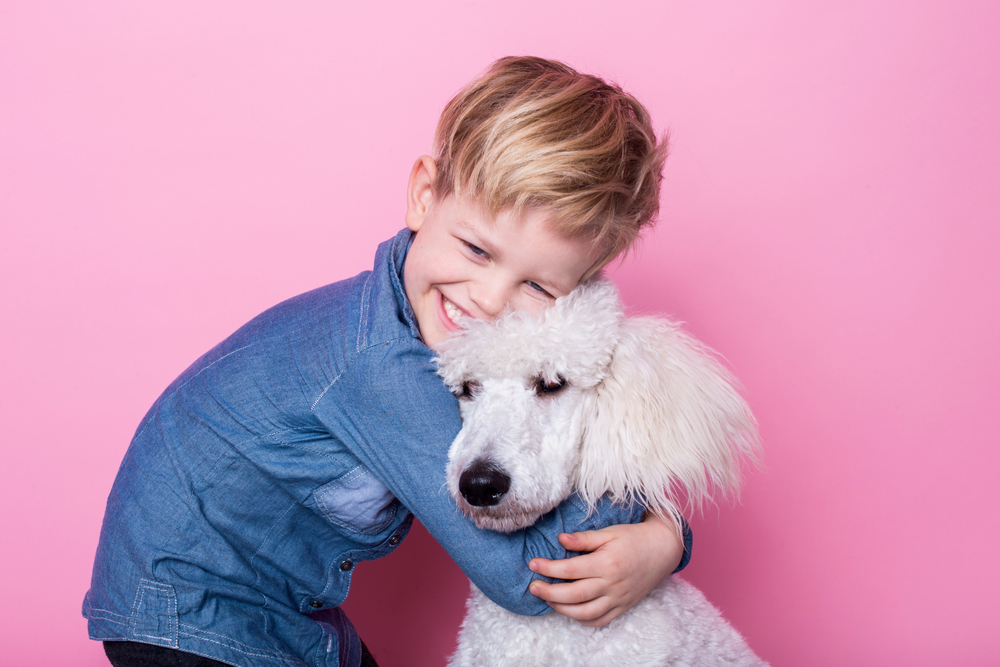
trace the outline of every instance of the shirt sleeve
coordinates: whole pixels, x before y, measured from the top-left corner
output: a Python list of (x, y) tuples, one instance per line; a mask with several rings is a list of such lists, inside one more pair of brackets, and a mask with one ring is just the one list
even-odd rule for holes
[(684, 548), (681, 561), (672, 573), (675, 574), (681, 571), (689, 564), (691, 557), (693, 545), (693, 532), (688, 522), (681, 516), (682, 534)]
[(379, 344), (361, 352), (314, 406), (313, 411), (328, 430), (348, 447), (426, 527), (477, 587), (499, 606), (523, 615), (541, 615), (551, 610), (547, 603), (527, 592), (531, 580), (538, 577), (527, 568), (528, 561), (535, 557), (555, 559), (568, 556), (557, 540), (558, 533), (590, 530), (642, 520), (643, 508), (636, 506), (623, 507), (603, 498), (592, 513), (579, 497), (573, 496), (529, 528), (508, 535), (479, 529), (458, 510), (446, 487), (445, 477), (448, 449), (461, 427), (457, 402), (437, 375), (426, 347), (417, 341), (405, 340)]

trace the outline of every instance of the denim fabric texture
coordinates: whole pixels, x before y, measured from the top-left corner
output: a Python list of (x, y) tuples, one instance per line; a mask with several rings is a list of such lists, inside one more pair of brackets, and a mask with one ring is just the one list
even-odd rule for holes
[(373, 271), (301, 295), (267, 310), (199, 359), (165, 390), (141, 423), (127, 451), (109, 497), (89, 592), (82, 603), (92, 639), (142, 642), (187, 651), (232, 664), (260, 666), (319, 665), (356, 667), (361, 662), (361, 642), (339, 606), (347, 596), (355, 564), (391, 553), (405, 537), (415, 514), (475, 584), (496, 603), (519, 614), (541, 615), (550, 607), (526, 591), (533, 575), (526, 566), (531, 557), (561, 558), (567, 555), (557, 540), (558, 533), (639, 521), (642, 507), (617, 507), (606, 501), (590, 517), (578, 497), (568, 500), (533, 527), (507, 536), (480, 530), (460, 514), (444, 486), (448, 447), (461, 427), (456, 400), (435, 373), (432, 351), (422, 343), (402, 285), (403, 265), (412, 235), (405, 229), (377, 250)]

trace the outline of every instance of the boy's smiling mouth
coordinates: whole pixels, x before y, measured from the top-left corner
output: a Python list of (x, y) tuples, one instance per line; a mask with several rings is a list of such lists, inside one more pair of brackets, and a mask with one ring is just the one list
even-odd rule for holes
[(465, 314), (458, 306), (449, 300), (441, 293), (441, 299), (444, 311), (448, 319), (455, 329), (459, 327), (461, 321)]

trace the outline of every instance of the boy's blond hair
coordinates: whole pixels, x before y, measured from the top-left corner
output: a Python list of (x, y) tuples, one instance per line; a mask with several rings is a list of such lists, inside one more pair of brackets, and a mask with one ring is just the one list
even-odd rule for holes
[(643, 228), (652, 223), (659, 209), (659, 189), (668, 141), (658, 141), (645, 107), (617, 86), (578, 72), (562, 63), (533, 57), (506, 57), (495, 62), (480, 78), (472, 82), (447, 105), (438, 124), (435, 140), (437, 171), (434, 194), (440, 199), (454, 192), (474, 198), (488, 215), (540, 206), (551, 213), (556, 232), (569, 237), (586, 238), (602, 250), (587, 277), (630, 248)]

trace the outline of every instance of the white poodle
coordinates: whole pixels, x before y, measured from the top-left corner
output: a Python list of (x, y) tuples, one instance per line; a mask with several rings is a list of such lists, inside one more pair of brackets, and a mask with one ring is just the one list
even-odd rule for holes
[[(449, 451), (448, 486), (458, 506), (482, 528), (508, 532), (530, 525), (576, 491), (591, 507), (605, 493), (622, 502), (637, 501), (675, 523), (682, 512), (710, 498), (711, 492), (734, 493), (739, 487), (741, 455), (755, 456), (758, 444), (754, 420), (728, 373), (703, 346), (671, 322), (657, 318), (624, 318), (615, 287), (601, 277), (582, 285), (538, 316), (511, 312), (495, 324), (473, 322), (441, 346), (438, 362), (440, 375), (461, 400), (462, 429)], [(590, 628), (553, 612), (541, 617), (517, 616), (494, 604), (473, 586), (457, 649), (449, 664), (454, 667), (588, 665), (765, 665), (695, 587), (672, 575), (666, 578), (645, 600), (603, 628)]]

